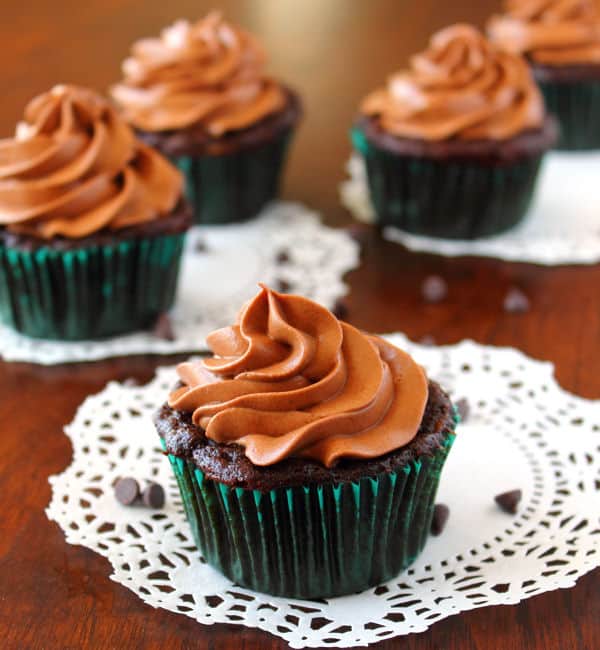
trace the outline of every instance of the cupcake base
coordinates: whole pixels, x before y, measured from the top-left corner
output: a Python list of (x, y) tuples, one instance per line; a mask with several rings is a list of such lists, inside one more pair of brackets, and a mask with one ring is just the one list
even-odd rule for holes
[(187, 197), (194, 208), (195, 222), (216, 224), (240, 221), (253, 217), (270, 201), (278, 195), (280, 177), (287, 151), (294, 129), (301, 115), (301, 105), (298, 96), (286, 88), (287, 104), (283, 110), (242, 131), (229, 133), (219, 138), (212, 137), (199, 127), (193, 127), (175, 132), (138, 132), (139, 137), (171, 158), (185, 175)]
[(355, 148), (365, 159), (370, 193), (379, 226), (392, 225), (414, 234), (453, 239), (471, 239), (493, 235), (512, 227), (522, 219), (531, 201), (543, 153), (555, 142), (557, 131), (555, 121), (548, 117), (542, 129), (529, 131), (504, 142), (480, 141), (461, 141), (429, 142), (395, 137), (383, 131), (374, 118), (361, 118), (352, 129), (351, 136)]
[(14, 235), (5, 230), (0, 231), (0, 320), (17, 331), (33, 338), (54, 339), (70, 341), (103, 338), (151, 327), (159, 315), (170, 308), (174, 300), (185, 229), (189, 228), (190, 214), (187, 207), (181, 205), (174, 214), (152, 223), (131, 227), (118, 232), (101, 232), (79, 240), (57, 238), (47, 241), (24, 235)]
[(454, 438), (455, 417), (448, 398), (436, 384), (430, 383), (430, 397), (421, 428), (415, 439), (404, 448), (377, 459), (344, 461), (331, 470), (309, 460), (290, 459), (269, 467), (254, 467), (236, 445), (218, 445), (200, 436), (188, 416), (164, 406), (156, 417), (156, 424), (174, 471), (194, 538), (205, 559), (236, 583), (255, 590), (293, 598), (323, 598), (356, 592), (389, 580), (413, 562), (422, 549), (428, 536), (440, 473)]
[(564, 151), (586, 151), (600, 149), (600, 121), (597, 117), (600, 113), (600, 65), (596, 64), (559, 66), (544, 66), (537, 64), (532, 64), (534, 75), (542, 90), (548, 111), (556, 116), (560, 123), (560, 137), (555, 148)]

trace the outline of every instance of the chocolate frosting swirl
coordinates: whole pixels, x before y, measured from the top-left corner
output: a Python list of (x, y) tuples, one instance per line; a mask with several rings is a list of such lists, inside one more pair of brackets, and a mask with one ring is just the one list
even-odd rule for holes
[(545, 115), (543, 100), (524, 60), (515, 55), (498, 50), (474, 27), (464, 24), (457, 24), (442, 30), (433, 36), (426, 51), (413, 57), (410, 62), (410, 69), (397, 73), (390, 78), (386, 87), (373, 92), (363, 101), (361, 111), (367, 115), (377, 117), (381, 128), (395, 136), (432, 141), (451, 139), (475, 140), (484, 139), (501, 140), (508, 139), (526, 130), (542, 127)]
[(525, 54), (533, 61), (540, 64), (553, 66), (600, 63), (600, 15), (593, 0), (508, 0), (505, 4), (505, 14), (491, 17), (488, 29), (491, 38), (507, 51)]
[(158, 219), (169, 214), (181, 198), (183, 183), (180, 173), (162, 156), (135, 139), (131, 129), (104, 98), (90, 90), (75, 86), (58, 86), (32, 100), (25, 109), (23, 122), (18, 126), (16, 138), (0, 140), (0, 223), (10, 231), (48, 239), (58, 235), (75, 240), (104, 229), (115, 230)]
[(126, 59), (123, 65), (124, 80), (112, 88), (112, 96), (122, 107), (127, 120), (139, 129), (147, 131), (167, 131), (199, 125), (211, 135), (217, 137), (227, 132), (245, 129), (285, 106), (285, 94), (279, 84), (264, 76), (265, 53), (258, 42), (248, 33), (224, 21), (220, 13), (212, 12), (194, 24), (181, 20), (162, 31), (160, 38), (142, 39), (133, 45), (130, 58)]
[(406, 445), (418, 432), (428, 398), (428, 385), (425, 373), (406, 353), (379, 338), (365, 334), (345, 323), (339, 321), (326, 309), (303, 297), (280, 294), (264, 287), (241, 312), (236, 325), (212, 332), (207, 339), (214, 356), (205, 360), (179, 364), (178, 373), (183, 385), (170, 394), (169, 407), (191, 413), (193, 422), (204, 430), (207, 437), (219, 443), (236, 443), (244, 447), (247, 456), (256, 466), (270, 465), (290, 456), (315, 459), (329, 468), (341, 458), (374, 458)]

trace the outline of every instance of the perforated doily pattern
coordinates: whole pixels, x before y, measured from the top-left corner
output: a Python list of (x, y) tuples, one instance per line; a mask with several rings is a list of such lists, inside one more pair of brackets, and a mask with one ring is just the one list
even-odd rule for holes
[[(412, 344), (399, 334), (388, 338), (413, 354), (456, 398), (469, 398), (471, 417), (459, 427), (457, 439), (443, 473), (438, 500), (450, 505), (450, 520), (441, 537), (431, 538), (415, 565), (388, 583), (357, 595), (325, 601), (301, 601), (270, 597), (235, 586), (205, 563), (194, 546), (168, 462), (159, 449), (150, 416), (175, 380), (174, 367), (162, 368), (148, 386), (128, 387), (112, 382), (102, 392), (85, 400), (66, 432), (74, 446), (73, 462), (62, 474), (50, 478), (53, 495), (46, 514), (63, 528), (68, 542), (89, 547), (110, 560), (115, 581), (128, 587), (151, 605), (187, 615), (204, 624), (222, 622), (257, 627), (284, 638), (293, 647), (351, 647), (426, 629), (436, 621), (462, 611), (493, 604), (510, 604), (545, 591), (574, 585), (577, 578), (600, 564), (600, 405), (564, 392), (553, 379), (553, 365), (529, 359), (516, 350), (487, 347), (470, 342), (437, 349)], [(157, 480), (168, 487), (168, 503), (162, 512), (120, 506), (114, 499), (111, 486), (117, 477), (127, 475)], [(523, 489), (523, 499), (516, 517), (501, 512), (494, 503), (494, 494), (516, 488)]]
[(0, 325), (0, 355), (7, 361), (25, 361), (47, 364), (93, 360), (123, 355), (148, 353), (165, 354), (201, 349), (209, 332), (234, 321), (239, 307), (256, 293), (259, 282), (264, 282), (276, 289), (283, 286), (288, 291), (302, 294), (330, 308), (348, 291), (342, 276), (359, 264), (359, 246), (345, 232), (323, 226), (318, 215), (298, 203), (277, 202), (266, 208), (257, 219), (241, 224), (195, 227), (188, 233), (181, 271), (176, 303), (171, 313), (175, 341), (162, 340), (149, 333), (138, 333), (95, 342), (78, 342), (70, 343), (32, 340)]
[[(542, 166), (534, 199), (528, 214), (521, 224), (509, 231), (496, 236), (472, 241), (460, 240), (446, 240), (413, 235), (392, 227), (385, 228), (383, 234), (386, 239), (399, 243), (412, 250), (434, 253), (452, 257), (465, 255), (491, 257), (511, 261), (528, 262), (545, 265), (580, 264), (594, 264), (600, 261), (600, 185), (597, 180), (600, 170), (600, 152), (586, 153), (549, 153)], [(373, 224), (375, 217), (367, 186), (365, 167), (362, 158), (355, 154), (350, 159), (347, 166), (349, 178), (340, 185), (340, 194), (342, 202), (358, 220)]]

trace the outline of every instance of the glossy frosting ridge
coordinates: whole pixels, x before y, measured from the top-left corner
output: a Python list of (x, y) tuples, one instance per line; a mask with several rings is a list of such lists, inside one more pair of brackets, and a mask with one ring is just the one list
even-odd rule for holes
[(193, 422), (204, 430), (207, 437), (219, 443), (236, 443), (244, 447), (247, 457), (256, 465), (270, 465), (289, 457), (311, 458), (329, 467), (341, 458), (374, 458), (406, 445), (418, 432), (428, 398), (428, 383), (424, 371), (408, 354), (377, 337), (368, 335), (337, 319), (328, 310), (303, 297), (281, 294), (264, 287), (240, 313), (237, 324), (214, 332), (206, 339), (214, 355), (207, 359), (179, 364), (178, 372), (182, 385), (170, 394), (169, 407), (191, 413)]
[(540, 64), (555, 66), (600, 63), (600, 14), (593, 0), (508, 0), (505, 4), (505, 13), (491, 17), (488, 27), (490, 37), (502, 47), (508, 51), (527, 55), (531, 60)]
[(57, 236), (77, 239), (105, 229), (115, 230), (155, 220), (170, 213), (181, 198), (183, 182), (180, 173), (163, 157), (137, 140), (131, 129), (118, 115), (109, 102), (91, 90), (71, 85), (58, 86), (30, 101), (14, 138), (0, 140), (0, 224), (10, 231), (47, 239)]
[(364, 114), (377, 118), (381, 128), (395, 136), (432, 141), (451, 139), (478, 140), (482, 139), (503, 140), (513, 137), (527, 130), (541, 127), (545, 117), (544, 102), (525, 61), (519, 56), (498, 50), (475, 28), (466, 24), (457, 24), (437, 32), (431, 39), (427, 50), (410, 58), (410, 68), (390, 76), (387, 86), (368, 95), (362, 103), (361, 110)]
[(141, 39), (133, 45), (130, 57), (123, 63), (123, 81), (112, 88), (113, 98), (120, 104), (127, 120), (137, 128), (147, 131), (165, 131), (199, 126), (215, 138), (229, 132), (247, 128), (285, 107), (286, 97), (281, 85), (264, 75), (265, 57), (264, 50), (252, 35), (226, 22), (219, 12), (211, 12), (204, 18), (192, 24), (182, 19), (162, 31), (160, 37)]

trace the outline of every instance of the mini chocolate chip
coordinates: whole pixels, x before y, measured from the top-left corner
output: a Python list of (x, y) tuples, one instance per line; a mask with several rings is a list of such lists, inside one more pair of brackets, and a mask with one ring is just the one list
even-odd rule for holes
[(421, 292), (425, 301), (431, 303), (436, 303), (441, 301), (447, 296), (448, 288), (446, 281), (440, 275), (431, 275), (426, 277), (421, 286)]
[(530, 307), (530, 302), (527, 296), (517, 287), (511, 287), (504, 298), (503, 306), (504, 310), (509, 313), (524, 313), (528, 311)]
[(496, 502), (502, 510), (510, 514), (515, 514), (517, 511), (517, 507), (522, 497), (522, 492), (520, 489), (516, 489), (499, 494), (495, 498)]
[(332, 310), (333, 315), (340, 320), (346, 320), (348, 313), (348, 308), (346, 304), (343, 300), (339, 299), (336, 302)]
[(167, 313), (161, 313), (157, 319), (154, 326), (153, 331), (155, 337), (170, 341), (174, 341), (176, 337), (173, 330), (170, 319)]
[(198, 238), (200, 239), (197, 239), (194, 245), (194, 251), (198, 253), (204, 253), (208, 251), (208, 247), (206, 242), (204, 239)]
[(114, 487), (114, 494), (117, 501), (124, 505), (132, 505), (138, 499), (140, 491), (138, 482), (133, 477), (125, 477), (118, 480)]
[(436, 341), (434, 337), (430, 335), (425, 335), (417, 342), (423, 345), (428, 346), (432, 346), (436, 345)]
[(434, 506), (432, 521), (431, 526), (431, 531), (432, 535), (436, 536), (440, 535), (444, 528), (446, 524), (449, 517), (449, 507), (446, 505), (441, 503)]
[(280, 250), (276, 257), (276, 263), (279, 264), (285, 264), (289, 263), (290, 259), (289, 253), (285, 250)]
[(461, 420), (461, 422), (465, 422), (468, 418), (470, 413), (470, 407), (468, 402), (466, 398), (461, 398), (455, 402), (455, 405)]
[(165, 500), (165, 495), (163, 487), (159, 484), (155, 483), (151, 483), (142, 491), (142, 501), (145, 506), (156, 509), (159, 509), (163, 507)]
[(285, 280), (281, 279), (277, 279), (275, 282), (276, 290), (277, 291), (281, 293), (288, 293), (290, 290), (292, 285), (288, 282)]
[(346, 227), (345, 229), (348, 235), (361, 246), (364, 246), (368, 238), (369, 234), (369, 228), (363, 224), (353, 223)]

